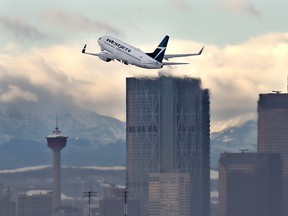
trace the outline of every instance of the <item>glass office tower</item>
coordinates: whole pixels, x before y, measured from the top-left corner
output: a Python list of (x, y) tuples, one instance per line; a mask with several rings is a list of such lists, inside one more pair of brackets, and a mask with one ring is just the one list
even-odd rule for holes
[(129, 191), (135, 198), (139, 199), (141, 206), (141, 216), (148, 216), (149, 208), (149, 173), (188, 173), (190, 177), (190, 216), (210, 216), (210, 139), (209, 90), (201, 88), (201, 80), (192, 78), (179, 78), (162, 76), (155, 78), (126, 78), (126, 108), (127, 132), (126, 136), (127, 144), (127, 176)]
[(280, 154), (272, 153), (222, 153), (219, 162), (219, 198), (220, 216), (282, 216), (282, 162)]
[(284, 215), (288, 215), (288, 94), (277, 93), (275, 94), (269, 93), (271, 94), (260, 94), (258, 102), (258, 152), (265, 153), (280, 153), (283, 164), (283, 170), (282, 175), (283, 179), (283, 201)]

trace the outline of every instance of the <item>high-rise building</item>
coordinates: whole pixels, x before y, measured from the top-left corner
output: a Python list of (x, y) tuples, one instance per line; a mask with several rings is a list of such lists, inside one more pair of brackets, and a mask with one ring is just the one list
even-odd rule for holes
[(222, 153), (219, 160), (219, 193), (220, 215), (221, 216), (282, 216), (282, 170), (282, 162), (280, 154), (250, 153)]
[(189, 173), (149, 173), (149, 216), (185, 216), (190, 215), (190, 185), (191, 185)]
[(126, 78), (126, 119), (127, 125), (126, 129), (127, 153), (127, 175), (129, 192), (133, 193), (134, 197), (140, 201), (141, 209), (141, 216), (148, 216), (149, 208), (149, 173), (188, 173), (190, 178), (190, 215), (197, 216), (205, 216), (210, 215), (210, 137), (209, 90), (201, 88), (201, 81), (198, 79), (169, 77), (161, 76), (158, 78)]
[(0, 216), (16, 216), (16, 202), (11, 201), (7, 199), (2, 199), (4, 200), (0, 200)]
[(49, 194), (40, 194), (28, 195), (24, 194), (19, 196), (18, 199), (18, 216), (51, 216), (52, 212), (52, 197), (51, 193), (47, 193)]
[(63, 135), (59, 129), (57, 125), (56, 127), (52, 134), (46, 137), (48, 147), (52, 149), (53, 153), (53, 201), (53, 205), (52, 206), (53, 210), (58, 209), (61, 207), (61, 151), (66, 145), (66, 144), (68, 137)]
[(0, 184), (0, 216), (16, 216), (16, 202), (12, 201), (11, 197), (12, 195), (12, 191), (11, 193), (9, 186), (8, 189), (4, 192), (3, 188), (3, 184), (1, 182)]
[(258, 152), (275, 153), (280, 153), (283, 163), (283, 199), (284, 215), (288, 215), (288, 94), (282, 94), (279, 93), (275, 94), (260, 94), (258, 102)]

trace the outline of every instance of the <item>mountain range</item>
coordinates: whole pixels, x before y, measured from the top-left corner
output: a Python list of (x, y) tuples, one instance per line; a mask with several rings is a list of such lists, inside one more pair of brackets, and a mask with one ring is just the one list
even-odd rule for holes
[[(111, 117), (100, 115), (90, 111), (74, 110), (72, 111), (63, 111), (58, 113), (58, 121), (59, 127), (63, 134), (69, 136), (67, 145), (62, 151), (62, 163), (66, 165), (83, 166), (95, 165), (104, 166), (125, 165), (125, 123)], [(14, 107), (0, 111), (0, 169), (7, 168), (14, 168), (39, 165), (46, 165), (52, 163), (52, 151), (47, 147), (47, 143), (45, 137), (52, 133), (57, 124), (56, 119), (56, 114), (40, 114), (24, 112)]]
[[(125, 123), (109, 116), (105, 116), (89, 111), (80, 110), (64, 111), (58, 113), (58, 121), (56, 122), (56, 114), (40, 114), (24, 112), (14, 107), (0, 110), (0, 169), (16, 168), (30, 166), (47, 165), (52, 163), (52, 151), (47, 147), (46, 136), (52, 133), (55, 127), (58, 125), (63, 134), (69, 136), (67, 145), (62, 151), (62, 164), (72, 166), (110, 166), (125, 165), (126, 161), (125, 127)], [(219, 132), (211, 133), (211, 148), (210, 152), (211, 164), (211, 168), (217, 168), (218, 160), (221, 152), (238, 152), (239, 149), (248, 149), (252, 152), (256, 151), (257, 126), (255, 121), (248, 121), (241, 126), (228, 128)]]

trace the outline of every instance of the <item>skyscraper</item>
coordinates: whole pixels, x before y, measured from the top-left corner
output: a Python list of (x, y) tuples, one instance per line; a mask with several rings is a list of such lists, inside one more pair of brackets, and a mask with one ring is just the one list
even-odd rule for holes
[(275, 153), (280, 153), (283, 163), (283, 197), (284, 215), (288, 215), (288, 94), (281, 94), (260, 94), (258, 102), (258, 152)]
[(147, 216), (149, 209), (149, 173), (188, 173), (190, 178), (191, 185), (190, 190), (190, 215), (197, 216), (205, 216), (210, 215), (210, 184), (209, 180), (210, 170), (210, 138), (209, 91), (201, 88), (201, 83), (199, 79), (169, 77), (161, 76), (158, 78), (126, 78), (126, 115), (127, 125), (126, 129), (127, 151), (127, 172), (129, 192), (134, 193), (134, 197), (140, 200), (141, 208), (141, 216)]
[(219, 193), (220, 215), (221, 216), (282, 216), (282, 195), (281, 191), (282, 187), (282, 162), (280, 154), (250, 153), (222, 153), (219, 162)]
[(52, 209), (54, 210), (61, 207), (61, 151), (66, 145), (66, 144), (68, 137), (63, 135), (59, 129), (57, 125), (56, 127), (52, 134), (46, 137), (48, 147), (52, 149), (53, 153), (53, 190)]

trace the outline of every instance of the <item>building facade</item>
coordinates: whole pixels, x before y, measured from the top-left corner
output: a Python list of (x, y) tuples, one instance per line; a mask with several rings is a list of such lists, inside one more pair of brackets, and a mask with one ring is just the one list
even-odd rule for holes
[(258, 152), (269, 153), (280, 153), (283, 163), (283, 197), (284, 215), (288, 215), (288, 94), (260, 94), (258, 102)]
[(187, 173), (149, 173), (149, 216), (185, 216), (190, 215), (190, 175)]
[(0, 216), (16, 216), (16, 202), (11, 201), (7, 199), (2, 199), (4, 200), (0, 200)]
[(3, 184), (1, 182), (0, 185), (0, 216), (16, 216), (17, 214), (16, 202), (12, 201), (11, 197), (12, 195), (12, 193), (9, 188), (4, 192)]
[(127, 175), (129, 192), (134, 194), (134, 197), (140, 201), (141, 209), (141, 216), (148, 216), (149, 210), (149, 173), (188, 173), (191, 182), (190, 193), (190, 215), (197, 216), (205, 216), (210, 215), (210, 184), (209, 180), (210, 176), (210, 139), (209, 90), (201, 88), (201, 83), (199, 79), (188, 78), (162, 77), (156, 78), (126, 78), (126, 119), (127, 125), (126, 129), (127, 153)]
[(18, 199), (18, 216), (51, 216), (52, 214), (52, 195), (53, 194), (50, 193), (46, 194), (28, 195), (24, 194), (19, 196)]
[(220, 215), (221, 216), (282, 216), (283, 211), (282, 198), (282, 162), (280, 154), (250, 153), (222, 153), (219, 160), (219, 193)]

